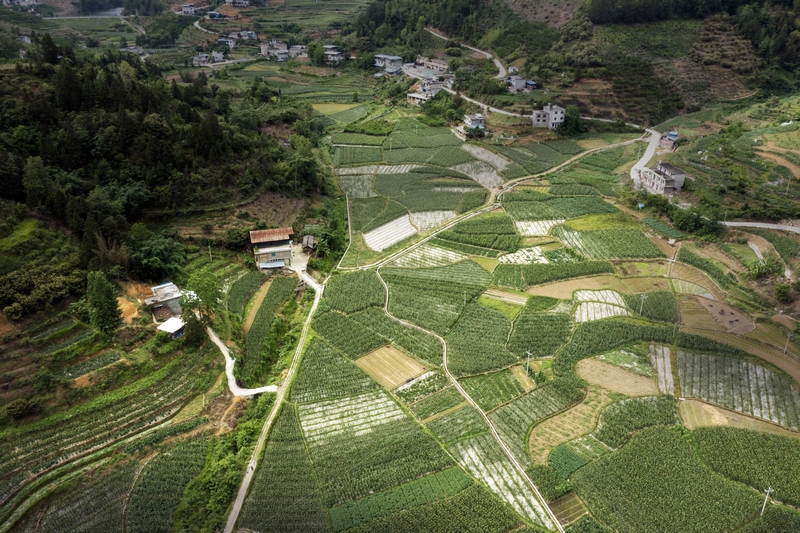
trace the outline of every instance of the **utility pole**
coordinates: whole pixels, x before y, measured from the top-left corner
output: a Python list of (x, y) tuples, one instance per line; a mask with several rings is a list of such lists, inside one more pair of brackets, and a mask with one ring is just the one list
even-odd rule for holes
[(763, 516), (767, 502), (770, 496), (770, 492), (771, 493), (775, 491), (770, 487), (768, 489), (764, 490), (765, 494), (766, 494), (763, 506), (762, 505), (761, 516)]
[(785, 355), (787, 352), (789, 339), (793, 337), (793, 334), (789, 334), (788, 333), (787, 338), (783, 352)]
[(390, 136), (388, 140), (390, 141), (390, 152), (392, 149), (392, 142), (393, 140)]
[(464, 291), (464, 306), (466, 306), (466, 291)]
[(213, 260), (211, 251), (210, 246), (210, 242), (208, 245), (209, 259), (210, 263), (213, 263)]
[(786, 194), (788, 194), (789, 190), (789, 186), (791, 182), (792, 176), (793, 176), (790, 172), (789, 177), (789, 179), (787, 183)]
[(641, 298), (640, 310), (639, 314), (641, 317), (643, 310), (643, 306), (645, 299), (646, 301), (647, 295), (642, 293)]
[(526, 357), (527, 355), (526, 364), (526, 375), (529, 375), (529, 361), (531, 354), (531, 352), (530, 351), (526, 351)]

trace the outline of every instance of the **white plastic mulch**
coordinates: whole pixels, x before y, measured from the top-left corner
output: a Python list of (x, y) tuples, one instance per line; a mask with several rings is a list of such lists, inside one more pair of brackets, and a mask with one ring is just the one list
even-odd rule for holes
[(456, 217), (457, 213), (455, 211), (443, 210), (441, 211), (434, 211), (416, 212), (410, 214), (411, 222), (421, 233), (435, 228)]
[(451, 169), (466, 175), (478, 183), (487, 188), (495, 188), (503, 183), (503, 179), (498, 173), (496, 169), (487, 163), (482, 161), (475, 161), (450, 167)]
[(519, 234), (524, 237), (543, 236), (547, 236), (551, 228), (564, 223), (566, 219), (560, 219), (558, 220), (523, 221), (515, 222), (516, 229)]
[(501, 256), (498, 259), (500, 263), (515, 264), (545, 264), (549, 262), (543, 255), (540, 247), (532, 247), (530, 248), (524, 248), (512, 253)]
[(464, 260), (467, 256), (458, 252), (442, 248), (427, 243), (394, 260), (392, 264), (401, 267), (430, 267), (443, 266)]
[(504, 157), (494, 153), (487, 149), (471, 144), (464, 144), (460, 147), (480, 160), (487, 162), (499, 171), (503, 171), (513, 163)]
[(416, 234), (417, 232), (416, 228), (411, 224), (409, 216), (407, 214), (400, 217), (364, 234), (364, 239), (368, 247), (376, 251), (382, 251), (387, 249), (399, 242)]
[(625, 307), (626, 303), (622, 296), (618, 292), (611, 290), (578, 290), (574, 292), (573, 297), (577, 302), (587, 302), (592, 301), (612, 304)]
[(630, 312), (626, 308), (605, 303), (597, 302), (582, 302), (576, 309), (574, 316), (575, 322), (579, 323), (593, 321), (611, 317), (622, 316), (630, 316)]

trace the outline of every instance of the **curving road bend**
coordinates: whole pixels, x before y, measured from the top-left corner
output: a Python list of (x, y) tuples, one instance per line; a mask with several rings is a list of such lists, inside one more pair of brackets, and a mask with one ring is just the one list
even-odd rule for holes
[[(497, 79), (501, 79), (507, 77), (507, 71), (500, 61), (490, 53), (476, 48), (471, 46), (464, 43), (459, 43), (464, 47), (474, 51), (483, 55), (488, 59), (492, 60), (494, 64), (498, 67), (498, 74), (494, 77)], [(426, 27), (426, 31), (438, 38), (443, 40), (447, 40), (447, 37), (432, 30)]]
[(654, 155), (660, 143), (661, 134), (657, 131), (653, 129), (649, 129), (645, 130), (650, 134), (650, 140), (644, 154), (638, 162), (631, 168), (630, 175), (636, 190), (640, 189), (641, 183), (640, 173)]
[(767, 223), (751, 222), (721, 222), (725, 225), (731, 227), (748, 227), (766, 229), (770, 229), (790, 232), (800, 234), (800, 227), (788, 225)]
[(295, 255), (295, 259), (290, 269), (296, 272), (299, 278), (303, 280), (306, 284), (315, 290), (314, 301), (304, 324), (288, 373), (280, 386), (276, 387), (277, 396), (272, 408), (263, 426), (258, 440), (254, 449), (236, 498), (224, 529), (225, 533), (232, 533), (234, 529), (256, 470), (257, 464), (271, 428), (279, 413), (286, 394), (291, 384), (298, 367), (312, 319), (323, 294), (324, 284), (319, 283), (306, 273), (307, 256), (301, 253)]

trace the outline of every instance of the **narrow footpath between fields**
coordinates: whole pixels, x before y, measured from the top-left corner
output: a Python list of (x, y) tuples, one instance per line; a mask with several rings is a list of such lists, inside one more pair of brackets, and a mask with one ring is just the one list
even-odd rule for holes
[(391, 319), (408, 327), (416, 329), (434, 337), (442, 344), (443, 354), (443, 369), (447, 378), (466, 401), (479, 413), (490, 430), (492, 435), (519, 474), (531, 488), (536, 496), (539, 504), (546, 512), (551, 522), (560, 533), (564, 533), (564, 528), (557, 519), (537, 488), (502, 439), (493, 424), (484, 411), (463, 388), (449, 371), (447, 363), (447, 344), (444, 338), (433, 332), (393, 316), (388, 310), (389, 296), (389, 289), (378, 268), (376, 272), (385, 290), (384, 314)]

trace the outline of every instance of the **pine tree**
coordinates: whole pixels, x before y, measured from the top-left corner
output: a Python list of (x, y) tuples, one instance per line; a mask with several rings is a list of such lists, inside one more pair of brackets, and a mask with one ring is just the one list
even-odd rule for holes
[(122, 323), (121, 310), (117, 301), (114, 285), (107, 280), (104, 273), (100, 271), (88, 273), (88, 281), (87, 298), (89, 305), (89, 313), (92, 326), (108, 336), (112, 336), (114, 332)]

